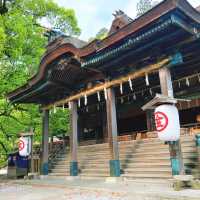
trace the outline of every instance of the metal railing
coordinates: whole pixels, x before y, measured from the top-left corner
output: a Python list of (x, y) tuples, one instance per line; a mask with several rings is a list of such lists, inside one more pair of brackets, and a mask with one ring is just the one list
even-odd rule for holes
[[(65, 147), (66, 146), (64, 141), (56, 141), (58, 142), (49, 143), (49, 165), (51, 168), (52, 163), (56, 157), (56, 155), (57, 155), (63, 151), (64, 151)], [(40, 173), (41, 159), (41, 147), (40, 145), (36, 145), (35, 147), (34, 145), (33, 157), (32, 162), (33, 160), (32, 167), (31, 171), (34, 173)]]

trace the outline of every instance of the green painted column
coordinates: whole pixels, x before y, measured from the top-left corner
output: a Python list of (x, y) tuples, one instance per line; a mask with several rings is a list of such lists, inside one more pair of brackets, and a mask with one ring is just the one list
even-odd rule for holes
[(114, 90), (113, 88), (109, 88), (108, 90), (107, 88), (107, 98), (106, 102), (107, 120), (107, 128), (109, 145), (111, 154), (110, 167), (110, 176), (113, 177), (119, 177), (120, 175), (120, 166), (119, 155), (118, 142), (118, 138), (117, 121), (116, 110), (115, 95)]
[(75, 101), (71, 101), (73, 102), (70, 102), (71, 108), (70, 123), (71, 127), (70, 144), (71, 161), (70, 164), (70, 176), (78, 176), (78, 166), (77, 157), (78, 139), (78, 118), (77, 107), (77, 103)]
[(42, 116), (43, 122), (42, 139), (42, 147), (41, 164), (41, 175), (48, 175), (49, 167), (48, 162), (49, 146), (48, 148), (49, 134), (49, 110), (44, 110), (43, 113), (43, 118)]

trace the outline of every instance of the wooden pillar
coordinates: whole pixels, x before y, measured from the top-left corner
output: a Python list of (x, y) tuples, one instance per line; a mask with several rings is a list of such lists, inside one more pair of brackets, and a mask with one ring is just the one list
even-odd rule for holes
[(107, 120), (105, 112), (102, 112), (102, 124), (103, 138), (105, 143), (109, 142), (108, 141), (108, 137), (107, 124)]
[(115, 97), (114, 89), (110, 88), (108, 89), (107, 90), (107, 99), (106, 103), (107, 115), (107, 124), (108, 138), (111, 155), (110, 166), (110, 175), (113, 177), (119, 177), (120, 175), (120, 168), (119, 153), (118, 144), (118, 140), (117, 135), (118, 137), (117, 124), (116, 108)]
[(153, 118), (154, 114), (153, 116), (153, 110), (147, 110), (146, 113), (147, 127), (147, 131), (149, 132), (154, 130), (154, 121), (153, 123), (154, 117)]
[(41, 174), (44, 175), (48, 175), (49, 168), (48, 163), (49, 147), (48, 148), (49, 136), (49, 110), (45, 110), (44, 109), (42, 118), (43, 120), (42, 140), (42, 147), (41, 164)]
[(70, 164), (70, 175), (73, 176), (77, 176), (78, 174), (78, 166), (77, 157), (78, 139), (78, 118), (77, 107), (77, 103), (75, 101), (71, 101), (73, 102), (70, 102), (71, 106), (71, 113), (70, 117), (71, 127), (70, 144), (71, 161)]
[[(178, 141), (168, 142), (169, 146), (170, 156), (172, 171), (172, 175), (175, 175), (184, 174), (184, 166), (182, 157), (181, 144), (179, 139)], [(173, 87), (172, 83), (171, 74), (169, 68), (165, 67), (159, 70), (159, 74), (161, 89), (162, 94), (169, 97), (174, 97), (173, 91)]]

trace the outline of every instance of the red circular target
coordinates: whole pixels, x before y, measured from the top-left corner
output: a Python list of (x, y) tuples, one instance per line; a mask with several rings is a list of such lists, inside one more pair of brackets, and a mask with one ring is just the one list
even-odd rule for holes
[(25, 145), (24, 141), (20, 139), (19, 141), (18, 148), (19, 146), (19, 151), (22, 151), (24, 149)]
[(158, 132), (161, 132), (167, 128), (168, 124), (168, 118), (166, 114), (162, 112), (156, 112), (155, 114), (155, 118), (156, 128)]

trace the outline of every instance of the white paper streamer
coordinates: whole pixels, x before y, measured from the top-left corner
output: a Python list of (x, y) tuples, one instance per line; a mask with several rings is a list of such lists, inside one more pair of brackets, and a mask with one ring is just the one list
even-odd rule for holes
[(99, 111), (100, 110), (99, 103), (97, 106), (97, 110)]
[(124, 84), (120, 83), (120, 93), (123, 94), (123, 85)]
[(146, 85), (149, 86), (149, 78), (147, 73), (146, 72), (145, 77)]
[(152, 96), (153, 93), (151, 87), (149, 91), (151, 96)]
[(64, 103), (62, 107), (62, 108), (64, 112), (65, 108)]
[(55, 115), (56, 112), (56, 106), (54, 104), (54, 108), (53, 111)]
[(100, 93), (98, 90), (97, 95), (98, 100), (100, 103), (101, 98)]
[(84, 105), (87, 105), (87, 101), (88, 103), (87, 99), (87, 95), (85, 93), (84, 98)]
[(78, 106), (80, 109), (81, 103), (81, 101), (79, 97), (78, 102)]
[(136, 100), (137, 98), (135, 92), (133, 95), (133, 99)]
[(133, 86), (131, 78), (129, 76), (129, 86), (131, 90), (132, 92), (133, 90)]
[(200, 75), (198, 73), (198, 80), (200, 83)]
[(106, 101), (107, 99), (107, 90), (108, 89), (104, 88), (104, 95)]
[(186, 78), (186, 85), (189, 86), (190, 86), (189, 78)]
[(68, 102), (68, 107), (71, 111), (71, 102)]
[(124, 101), (123, 97), (122, 96), (120, 99), (121, 103), (122, 105)]
[(178, 86), (180, 89), (181, 86), (180, 81), (178, 81)]

